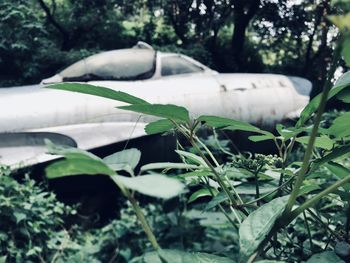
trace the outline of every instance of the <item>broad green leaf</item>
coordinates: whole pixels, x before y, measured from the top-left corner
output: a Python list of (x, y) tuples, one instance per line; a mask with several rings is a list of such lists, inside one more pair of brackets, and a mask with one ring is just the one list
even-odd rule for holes
[(126, 170), (129, 174), (133, 174), (133, 171), (136, 167), (139, 162), (141, 157), (141, 153), (138, 149), (132, 148), (131, 149), (127, 149), (119, 152), (117, 152), (104, 158), (103, 159), (104, 162), (110, 167), (116, 171), (121, 170)]
[(346, 112), (338, 117), (334, 120), (332, 125), (327, 129), (327, 133), (333, 135), (338, 139), (350, 136), (350, 112)]
[(70, 159), (60, 160), (49, 165), (45, 170), (46, 176), (50, 179), (58, 178), (67, 176), (80, 175), (86, 174), (89, 175), (101, 174), (108, 175), (114, 175), (115, 173), (114, 171), (101, 161), (93, 159), (89, 159), (85, 158), (82, 159), (78, 158), (74, 158)]
[(145, 130), (146, 133), (150, 135), (155, 134), (167, 132), (175, 128), (175, 124), (169, 120), (167, 119), (162, 119), (150, 123), (146, 125)]
[(147, 164), (141, 167), (141, 171), (152, 170), (162, 169), (160, 170), (168, 169), (166, 170), (173, 169), (197, 169), (198, 167), (199, 166), (190, 164), (182, 163), (175, 163), (167, 162), (164, 162), (160, 163), (153, 163)]
[(320, 158), (315, 160), (312, 164), (311, 171), (313, 171), (315, 170), (322, 165), (333, 160), (344, 156), (350, 153), (350, 144), (342, 146), (341, 146), (334, 149), (328, 154)]
[(174, 197), (178, 195), (184, 191), (184, 186), (179, 180), (172, 178), (159, 174), (151, 174), (147, 175), (132, 177), (128, 177), (116, 175), (110, 177), (117, 183), (117, 185), (121, 184), (130, 189), (152, 197), (162, 198), (166, 199)]
[(81, 149), (73, 147), (62, 145), (57, 145), (53, 143), (49, 140), (45, 138), (45, 143), (48, 149), (48, 153), (56, 155), (61, 155), (67, 158), (71, 158), (88, 159), (88, 160), (92, 159), (101, 161), (102, 159), (95, 155), (91, 153)]
[(75, 83), (64, 83), (60, 84), (57, 84), (46, 86), (48, 88), (60, 90), (70, 91), (87, 94), (106, 98), (127, 103), (130, 104), (147, 104), (149, 103), (142, 99), (121, 91), (115, 91), (115, 90), (104, 87), (96, 86), (87, 84)]
[[(304, 108), (296, 125), (296, 128), (300, 128), (311, 116), (317, 109), (319, 105), (321, 98), (322, 94), (319, 94), (310, 101), (308, 105)], [(345, 73), (338, 79), (333, 87), (330, 91), (328, 97), (328, 99), (332, 98), (344, 89), (350, 85), (350, 71)]]
[[(316, 137), (316, 139), (314, 145), (316, 147), (328, 150), (330, 150), (333, 148), (334, 142), (334, 141), (327, 136), (325, 135), (321, 135), (320, 137)], [(296, 138), (296, 141), (305, 145), (307, 145), (309, 141), (310, 137), (311, 136), (304, 136)]]
[(255, 135), (253, 136), (249, 136), (248, 139), (254, 142), (257, 142), (269, 140), (272, 140), (276, 137), (269, 135)]
[(313, 191), (321, 189), (322, 188), (318, 185), (314, 184), (308, 184), (310, 185), (305, 185), (301, 187), (299, 191), (298, 196), (301, 196), (309, 193)]
[(187, 160), (193, 163), (198, 164), (198, 165), (203, 167), (207, 167), (207, 165), (203, 159), (203, 158), (192, 153), (180, 150), (176, 150), (174, 151), (180, 155), (180, 156), (185, 158)]
[(159, 117), (169, 119), (174, 121), (183, 122), (189, 122), (189, 112), (183, 107), (178, 106), (170, 104), (133, 104), (135, 105), (122, 106), (117, 108), (145, 114)]
[[(324, 166), (327, 167), (338, 179), (342, 179), (348, 176), (350, 176), (350, 169), (349, 169), (338, 163), (333, 162), (329, 162)], [(350, 184), (346, 184), (342, 186), (345, 190), (350, 191)]]
[(314, 254), (308, 261), (307, 259), (306, 263), (345, 263), (345, 261), (344, 261), (340, 258), (332, 251), (328, 251), (316, 254)]
[(190, 203), (196, 201), (198, 198), (206, 196), (212, 196), (211, 191), (209, 189), (205, 188), (201, 189), (200, 189), (193, 193), (190, 197), (188, 201), (188, 203)]
[(243, 222), (240, 226), (239, 230), (239, 234), (240, 254), (243, 263), (247, 259), (256, 251), (259, 246), (269, 233), (274, 225), (276, 220), (280, 217), (283, 212), (288, 200), (289, 196), (285, 196), (274, 199), (268, 203), (262, 206), (250, 214)]
[(330, 21), (342, 31), (350, 30), (350, 12), (344, 15), (331, 15), (327, 17)]
[[(157, 252), (150, 252), (146, 253), (143, 257), (143, 263), (165, 263), (163, 262), (172, 263), (235, 263), (232, 259), (209, 254), (205, 253), (191, 252), (187, 252), (179, 250), (171, 249), (164, 249)], [(161, 256), (162, 260), (158, 257)]]
[(6, 263), (7, 256), (0, 256), (0, 263)]
[[(251, 195), (255, 195), (256, 193), (256, 187), (254, 182), (246, 182), (236, 186), (236, 191), (238, 194)], [(271, 192), (275, 190), (279, 186), (269, 183), (265, 183), (259, 182), (259, 186), (260, 194), (266, 194)]]

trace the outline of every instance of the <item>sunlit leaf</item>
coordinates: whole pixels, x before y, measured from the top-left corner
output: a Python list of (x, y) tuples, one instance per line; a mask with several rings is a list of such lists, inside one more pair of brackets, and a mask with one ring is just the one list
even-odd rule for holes
[(200, 189), (194, 192), (190, 197), (188, 201), (188, 203), (190, 203), (196, 201), (198, 198), (206, 196), (212, 196), (211, 191), (209, 189), (205, 188), (201, 189)]
[(207, 167), (207, 165), (203, 159), (203, 158), (199, 156), (192, 153), (180, 150), (175, 150), (175, 152), (179, 154), (179, 155), (192, 163), (198, 164), (198, 165), (203, 167)]
[(98, 174), (109, 175), (113, 175), (116, 173), (112, 169), (102, 162), (98, 160), (90, 159), (82, 158), (84, 159), (75, 158), (70, 159), (60, 160), (48, 166), (45, 170), (46, 176), (50, 179), (58, 178), (67, 176), (82, 175), (86, 174), (87, 175), (94, 175)]
[(121, 91), (115, 91), (115, 90), (104, 87), (96, 86), (87, 84), (75, 83), (64, 83), (60, 84), (57, 84), (46, 86), (48, 88), (60, 90), (70, 91), (87, 94), (106, 98), (127, 103), (130, 104), (147, 104), (149, 103), (142, 99)]
[(127, 149), (119, 152), (117, 152), (104, 158), (103, 159), (104, 162), (110, 167), (116, 171), (121, 170), (126, 170), (128, 173), (133, 174), (133, 171), (136, 167), (139, 162), (141, 157), (141, 153), (138, 149), (132, 148), (131, 149)]
[(101, 161), (102, 159), (95, 155), (91, 153), (81, 149), (69, 146), (63, 145), (57, 145), (53, 143), (49, 140), (45, 138), (45, 143), (49, 153), (51, 154), (65, 156), (63, 157), (69, 158), (90, 159), (100, 160)]
[(173, 120), (174, 121), (185, 122), (189, 122), (189, 112), (183, 107), (178, 106), (170, 104), (136, 104), (132, 105), (124, 106), (118, 107), (118, 108), (131, 111), (159, 117)]
[(275, 199), (264, 205), (259, 208), (251, 213), (243, 222), (240, 226), (239, 230), (239, 234), (240, 254), (243, 263), (247, 259), (256, 251), (259, 246), (269, 233), (274, 225), (276, 220), (280, 217), (283, 212), (288, 200), (289, 196), (284, 196)]
[[(320, 137), (316, 137), (314, 145), (316, 147), (328, 150), (330, 150), (333, 148), (334, 142), (334, 141), (327, 136), (325, 135), (321, 135)], [(304, 136), (296, 138), (296, 141), (305, 145), (307, 145), (309, 141), (310, 137), (311, 136)]]
[[(300, 128), (311, 116), (317, 109), (319, 106), (322, 94), (319, 94), (310, 101), (308, 105), (304, 108), (296, 125), (296, 128)], [(330, 91), (328, 97), (328, 99), (332, 98), (344, 89), (350, 85), (350, 71), (345, 73), (338, 79), (333, 87)]]
[(184, 191), (184, 186), (179, 180), (172, 178), (159, 174), (151, 174), (147, 175), (132, 177), (127, 177), (123, 176), (115, 175), (111, 177), (117, 184), (117, 185), (121, 184), (130, 189), (149, 196), (167, 199), (174, 197), (178, 195)]
[[(156, 252), (152, 252), (146, 253), (143, 257), (143, 263), (163, 263), (165, 262), (170, 263), (235, 263), (232, 259), (209, 254), (205, 253), (191, 252), (187, 252), (179, 250), (166, 249)], [(163, 261), (159, 258), (162, 257)]]
[(146, 133), (150, 135), (155, 134), (167, 132), (174, 128), (175, 128), (175, 124), (169, 120), (167, 119), (162, 119), (150, 123), (146, 125), (145, 130)]
[(328, 16), (328, 18), (334, 25), (338, 27), (341, 31), (350, 30), (350, 12), (344, 15), (332, 15)]
[(314, 254), (310, 259), (305, 262), (307, 263), (345, 263), (345, 261), (344, 261), (337, 256), (333, 251), (325, 251), (327, 252), (323, 252), (316, 254)]

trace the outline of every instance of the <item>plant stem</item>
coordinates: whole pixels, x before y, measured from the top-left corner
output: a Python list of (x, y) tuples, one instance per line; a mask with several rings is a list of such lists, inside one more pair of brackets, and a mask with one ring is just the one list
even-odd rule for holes
[(137, 217), (141, 224), (152, 246), (155, 250), (159, 250), (161, 248), (160, 247), (153, 232), (148, 223), (142, 211), (135, 198), (133, 197), (128, 189), (125, 189), (124, 193), (132, 205)]
[(288, 215), (296, 201), (299, 191), (300, 187), (301, 187), (306, 175), (309, 168), (309, 163), (311, 159), (314, 145), (318, 131), (319, 126), (323, 112), (324, 112), (328, 97), (329, 92), (332, 86), (332, 78), (339, 62), (339, 58), (341, 53), (341, 48), (342, 44), (340, 40), (339, 40), (335, 48), (333, 58), (331, 65), (321, 98), (317, 113), (314, 120), (314, 124), (311, 132), (307, 147), (305, 153), (301, 169), (300, 170), (291, 194), (285, 209), (284, 215)]
[(286, 219), (289, 222), (293, 221), (296, 217), (306, 209), (309, 208), (317, 202), (322, 198), (330, 193), (331, 193), (343, 185), (350, 182), (350, 175), (347, 176), (341, 180), (338, 181), (324, 190), (319, 193), (308, 200), (301, 205), (290, 213)]
[(308, 221), (308, 219), (307, 219), (305, 211), (303, 211), (303, 214), (305, 226), (307, 230), (308, 235), (310, 244), (310, 247), (311, 251), (314, 251), (313, 246), (312, 237)]

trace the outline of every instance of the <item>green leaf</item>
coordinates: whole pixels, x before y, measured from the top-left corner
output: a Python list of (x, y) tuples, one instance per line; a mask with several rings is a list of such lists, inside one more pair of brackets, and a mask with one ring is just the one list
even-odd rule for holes
[(136, 105), (122, 106), (117, 108), (145, 114), (159, 117), (169, 119), (174, 121), (183, 122), (189, 122), (189, 112), (183, 107), (178, 106), (170, 104), (134, 104)]
[(334, 120), (332, 125), (326, 130), (328, 134), (334, 135), (338, 139), (350, 136), (350, 112), (346, 112), (341, 115)]
[(203, 158), (192, 153), (180, 150), (176, 150), (174, 151), (180, 155), (180, 156), (186, 158), (184, 159), (188, 160), (193, 163), (198, 164), (198, 165), (203, 167), (207, 167), (207, 165), (203, 159)]
[(110, 177), (116, 182), (117, 185), (121, 184), (130, 189), (141, 193), (145, 195), (161, 198), (167, 199), (176, 196), (184, 191), (184, 186), (179, 180), (172, 178), (159, 174), (151, 174), (147, 175), (132, 177), (128, 177), (116, 175)]
[(223, 202), (228, 200), (229, 199), (226, 193), (222, 192), (220, 192), (220, 193), (216, 195), (216, 196), (212, 198), (212, 200), (208, 203), (207, 204), (204, 210), (207, 211), (215, 207)]
[(6, 260), (7, 256), (0, 256), (0, 263), (6, 263)]
[(139, 162), (141, 157), (141, 153), (138, 149), (132, 148), (131, 149), (127, 149), (119, 152), (117, 152), (104, 158), (103, 159), (104, 162), (110, 167), (116, 171), (120, 170), (124, 170), (128, 172), (129, 174), (133, 174), (133, 171), (136, 167)]
[[(315, 147), (321, 148), (323, 149), (330, 150), (333, 148), (334, 142), (334, 141), (327, 136), (325, 135), (321, 135), (320, 137), (316, 137), (314, 145), (315, 145)], [(307, 145), (309, 141), (310, 137), (311, 136), (304, 136), (296, 138), (296, 141), (305, 145)]]
[(161, 170), (168, 169), (166, 170), (175, 169), (197, 169), (198, 167), (199, 166), (190, 164), (182, 163), (175, 163), (167, 162), (163, 162), (161, 163), (152, 163), (142, 166), (140, 170), (143, 171), (150, 170), (154, 170), (161, 169)]
[[(325, 164), (325, 168), (326, 166), (338, 179), (342, 179), (348, 176), (350, 176), (350, 170), (342, 165), (338, 163), (332, 162), (328, 162), (330, 163)], [(346, 184), (342, 186), (345, 190), (350, 191), (350, 184)]]
[(50, 154), (59, 155), (61, 155), (67, 158), (74, 158), (85, 159), (89, 160), (92, 159), (102, 161), (102, 159), (95, 155), (91, 153), (81, 149), (73, 147), (62, 145), (57, 145), (53, 143), (50, 140), (46, 139), (44, 140)]
[(211, 172), (207, 170), (199, 170), (195, 171), (183, 174), (178, 175), (178, 177), (183, 178), (193, 177), (197, 177), (210, 176), (211, 174)]
[(331, 15), (327, 17), (330, 21), (342, 31), (350, 30), (350, 12), (344, 15)]
[[(350, 38), (349, 36), (344, 40), (342, 48), (342, 54), (343, 58), (346, 63), (347, 66), (350, 67)], [(350, 18), (349, 21), (350, 22)], [(350, 23), (349, 24), (350, 27)], [(350, 13), (349, 14), (350, 16)]]
[(147, 104), (149, 103), (140, 98), (136, 97), (124, 92), (118, 91), (104, 87), (96, 86), (87, 84), (75, 83), (64, 83), (60, 84), (57, 84), (46, 86), (48, 88), (60, 90), (70, 91), (87, 94), (106, 98), (127, 103), (130, 104)]
[(169, 120), (167, 119), (162, 119), (150, 123), (146, 125), (145, 130), (146, 133), (150, 135), (155, 134), (167, 132), (175, 128), (175, 124)]
[[(164, 249), (157, 252), (150, 252), (146, 253), (143, 257), (143, 263), (161, 263), (165, 262), (170, 263), (235, 263), (232, 259), (209, 254), (205, 253), (191, 252), (185, 252), (180, 250), (170, 249)], [(162, 259), (161, 261), (160, 256)]]
[(262, 206), (250, 214), (243, 222), (240, 226), (239, 231), (239, 235), (240, 253), (243, 262), (247, 259), (256, 251), (259, 246), (264, 240), (271, 230), (276, 220), (280, 217), (283, 212), (288, 200), (289, 196), (285, 196), (274, 199), (268, 203)]
[(318, 185), (314, 184), (308, 184), (310, 185), (305, 185), (301, 187), (299, 191), (298, 196), (301, 196), (309, 193), (313, 191), (321, 189), (322, 188)]
[(272, 134), (270, 133), (262, 130), (246, 122), (241, 121), (237, 120), (220, 117), (214, 116), (200, 116), (197, 120), (201, 122), (204, 122), (205, 125), (215, 128), (226, 128), (230, 130), (237, 130), (255, 132), (265, 134)]
[(350, 89), (345, 89), (337, 95), (337, 99), (340, 100), (345, 103), (350, 103)]
[(92, 159), (82, 158), (84, 159), (76, 158), (71, 159), (59, 160), (48, 166), (45, 170), (46, 176), (50, 179), (58, 178), (67, 176), (80, 175), (86, 174), (89, 175), (101, 174), (108, 175), (114, 175), (115, 173), (113, 170), (101, 161)]
[(16, 223), (18, 223), (23, 220), (26, 219), (27, 215), (26, 217), (26, 214), (18, 212), (14, 212), (13, 214), (16, 219)]
[(328, 154), (324, 156), (321, 158), (317, 159), (312, 163), (312, 167), (311, 172), (315, 170), (322, 165), (333, 160), (341, 157), (349, 153), (350, 151), (350, 143), (349, 145), (341, 146), (334, 149)]
[[(300, 128), (311, 116), (317, 109), (319, 106), (322, 94), (319, 94), (310, 101), (308, 105), (304, 108), (296, 125), (296, 128)], [(333, 97), (343, 90), (345, 88), (350, 85), (350, 71), (345, 73), (336, 81), (336, 82), (332, 89), (331, 89), (329, 93), (328, 98), (329, 99)]]
[(272, 140), (276, 137), (269, 135), (256, 135), (254, 136), (249, 136), (248, 139), (254, 142), (259, 142), (268, 140)]
[(196, 200), (201, 197), (207, 196), (211, 196), (212, 195), (210, 190), (206, 188), (202, 188), (204, 189), (200, 189), (193, 193), (190, 197), (188, 201), (188, 203), (194, 202)]
[(346, 263), (341, 259), (332, 251), (327, 251), (322, 253), (314, 254), (308, 261), (307, 259), (306, 263)]

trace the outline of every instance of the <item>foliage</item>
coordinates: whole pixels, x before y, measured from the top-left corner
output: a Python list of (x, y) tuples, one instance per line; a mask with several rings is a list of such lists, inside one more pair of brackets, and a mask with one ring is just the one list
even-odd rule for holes
[[(276, 134), (258, 128), (250, 124), (236, 120), (213, 116), (200, 116), (196, 119), (190, 119), (188, 111), (181, 106), (153, 104), (139, 100), (129, 101), (130, 105), (119, 108), (145, 114), (152, 115), (162, 119), (148, 125), (146, 131), (163, 133), (168, 129), (175, 129), (185, 137), (193, 148), (193, 152), (177, 150), (185, 165), (166, 163), (144, 166), (141, 171), (153, 169), (186, 169), (187, 173), (177, 175), (189, 185), (195, 185), (200, 188), (189, 197), (189, 204), (205, 196), (213, 197), (206, 209), (218, 209), (234, 229), (239, 229), (240, 262), (252, 262), (258, 259), (289, 260), (296, 257), (299, 262), (319, 251), (320, 243), (314, 246), (315, 240), (309, 225), (309, 217), (314, 218), (319, 224), (324, 225), (323, 216), (313, 212), (314, 209), (321, 212), (326, 207), (332, 208), (336, 206), (335, 200), (347, 203), (348, 185), (350, 181), (350, 169), (339, 162), (350, 155), (349, 137), (348, 113), (341, 114), (327, 127), (320, 128), (321, 119), (327, 100), (338, 95), (350, 86), (349, 71), (341, 76), (332, 87), (331, 80), (338, 64), (340, 56), (347, 47), (346, 42), (349, 38), (347, 27), (342, 26), (347, 23), (346, 15), (330, 19), (340, 26), (341, 34), (335, 49), (333, 61), (323, 93), (311, 100), (302, 112), (300, 118), (294, 127), (286, 127), (280, 124), (276, 125)], [(213, 154), (197, 135), (198, 130), (205, 127), (244, 131), (256, 134), (249, 137), (252, 141), (270, 140), (275, 144), (278, 151), (278, 157), (255, 155), (254, 158), (241, 156), (233, 159), (232, 166), (221, 165)], [(109, 165), (98, 159), (99, 164), (92, 169), (80, 170), (77, 173), (102, 173), (110, 176), (132, 204), (136, 214), (142, 225), (149, 240), (156, 251), (152, 254), (145, 254), (143, 259), (146, 263), (149, 257), (169, 262), (174, 261), (172, 250), (162, 250), (157, 242), (154, 234), (141, 211), (125, 187), (149, 195), (163, 197), (151, 179), (151, 175), (138, 176), (129, 178), (111, 174)], [(286, 256), (289, 234), (283, 230), (287, 227), (300, 227), (300, 220), (304, 221), (311, 248), (306, 255), (302, 246), (300, 255)], [(228, 259), (204, 255), (194, 256), (188, 252), (181, 252), (180, 262), (186, 262), (190, 257), (193, 262), (202, 262), (200, 258), (222, 262)], [(288, 163), (293, 148), (298, 142), (306, 146), (304, 156), (301, 162)], [(63, 164), (57, 169), (54, 164), (47, 168), (48, 176), (67, 176), (75, 173)], [(339, 240), (346, 240), (350, 233), (350, 219), (349, 215), (341, 217), (346, 226), (345, 234), (335, 233), (329, 226), (325, 229)], [(77, 150), (68, 149), (62, 153), (72, 166), (79, 167), (76, 157), (71, 156), (72, 151), (76, 155)], [(50, 88), (76, 91), (80, 91), (68, 84), (58, 84)], [(328, 257), (337, 258), (335, 254), (324, 253), (311, 257), (326, 261)], [(85, 84), (84, 93), (96, 95), (95, 88)], [(96, 161), (97, 157), (92, 157), (87, 153), (79, 152), (80, 159), (86, 160), (88, 155), (91, 161)], [(136, 183), (143, 178), (155, 186), (153, 190), (147, 183)], [(255, 191), (249, 193), (243, 185), (253, 185)], [(334, 195), (338, 198), (325, 205), (330, 194)], [(104, 97), (110, 92), (107, 88), (99, 87)], [(312, 116), (314, 120), (312, 127), (308, 127), (306, 123)], [(296, 236), (302, 243), (307, 237)], [(341, 96), (342, 101), (347, 101), (347, 94)], [(169, 191), (176, 189), (169, 182)], [(116, 100), (125, 102), (125, 99), (115, 98)], [(329, 181), (329, 171), (333, 177)], [(174, 194), (181, 192), (179, 187)], [(136, 182), (129, 185), (128, 180)], [(291, 242), (294, 252), (296, 247)], [(167, 183), (160, 183), (165, 187)]]
[(36, 185), (34, 181), (26, 177), (23, 182), (19, 183), (10, 177), (10, 170), (4, 166), (0, 166), (0, 217), (2, 223), (0, 229), (0, 255), (6, 259), (6, 262), (38, 262), (42, 258), (49, 258), (56, 252), (57, 248), (49, 245), (53, 238), (57, 238), (56, 236), (57, 232), (63, 230), (63, 218), (73, 213), (74, 210), (57, 201), (54, 194), (43, 190), (43, 188)]

